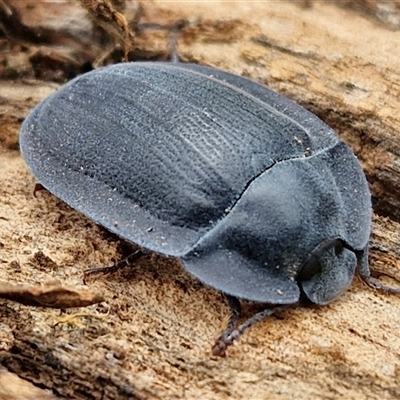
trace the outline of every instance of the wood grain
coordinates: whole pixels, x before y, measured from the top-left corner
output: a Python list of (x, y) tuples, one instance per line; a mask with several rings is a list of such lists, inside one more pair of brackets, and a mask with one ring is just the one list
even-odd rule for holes
[[(295, 307), (254, 326), (229, 350), (226, 358), (211, 357), (211, 345), (229, 318), (229, 312), (219, 294), (191, 278), (176, 261), (154, 255), (115, 275), (90, 282), (89, 286), (105, 295), (105, 302), (82, 309), (72, 309), (64, 312), (24, 306), (4, 300), (0, 301), (0, 365), (39, 387), (51, 390), (55, 396), (77, 399), (377, 399), (400, 399), (400, 298), (372, 291), (356, 278), (350, 289), (334, 303), (323, 307), (311, 306)], [(370, 2), (369, 12), (334, 6), (333, 2), (162, 2), (142, 2), (142, 15), (130, 59), (168, 59), (170, 35), (176, 35), (179, 55), (183, 61), (199, 62), (254, 78), (298, 102), (321, 117), (351, 146), (361, 160), (371, 186), (375, 212), (370, 256), (371, 266), (384, 281), (394, 286), (399, 283), (384, 274), (400, 279), (400, 133), (400, 78), (399, 74), (400, 34), (394, 25), (376, 17), (379, 2)], [(79, 32), (66, 29), (64, 15), (58, 14), (67, 51), (62, 58), (52, 43), (4, 46), (0, 58), (13, 66), (14, 80), (4, 80), (10, 70), (0, 67), (0, 181), (0, 279), (17, 284), (35, 284), (54, 277), (68, 286), (80, 285), (83, 271), (89, 267), (109, 265), (131, 252), (133, 247), (103, 230), (45, 191), (33, 198), (34, 180), (16, 149), (19, 124), (32, 106), (56, 88), (58, 84), (42, 81), (47, 78), (61, 82), (69, 79), (65, 66), (76, 66), (78, 72), (83, 64), (124, 55), (120, 48), (104, 56), (95, 31), (77, 2), (68, 2), (68, 14), (77, 16)], [(46, 8), (39, 5), (28, 8), (24, 1), (24, 20), (49, 29)], [(39, 60), (41, 66), (57, 65), (57, 74), (44, 69), (37, 73)], [(247, 317), (257, 308), (253, 305), (245, 305)], [(395, 6), (391, 11), (393, 18), (398, 17)], [(93, 40), (93, 47), (87, 48), (88, 39)], [(17, 40), (4, 36), (3, 41)], [(29, 20), (27, 12), (36, 17)]]

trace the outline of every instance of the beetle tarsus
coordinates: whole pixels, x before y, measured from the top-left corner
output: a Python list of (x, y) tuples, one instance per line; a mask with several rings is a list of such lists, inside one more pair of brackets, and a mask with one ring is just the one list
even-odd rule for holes
[(226, 357), (226, 353), (225, 351), (228, 345), (225, 341), (218, 339), (212, 348), (212, 354), (213, 356)]
[(142, 250), (138, 250), (111, 266), (107, 267), (98, 267), (90, 268), (84, 271), (83, 281), (85, 285), (89, 276), (99, 275), (103, 275), (112, 274), (124, 268), (134, 261), (138, 259), (147, 253)]
[[(256, 323), (266, 318), (287, 307), (288, 306), (278, 306), (271, 308), (267, 308), (260, 312), (255, 314), (250, 318), (248, 319), (236, 329), (233, 328), (239, 318), (239, 314), (236, 314), (238, 310), (240, 310), (240, 304), (238, 299), (234, 297), (230, 296), (226, 296), (229, 305), (232, 311), (232, 315), (228, 323), (227, 327), (224, 331), (216, 341), (212, 349), (212, 354), (215, 356), (219, 356), (223, 357), (226, 355), (226, 351), (227, 347), (231, 345), (236, 340), (250, 327)], [(237, 306), (236, 302), (239, 304), (239, 308)]]

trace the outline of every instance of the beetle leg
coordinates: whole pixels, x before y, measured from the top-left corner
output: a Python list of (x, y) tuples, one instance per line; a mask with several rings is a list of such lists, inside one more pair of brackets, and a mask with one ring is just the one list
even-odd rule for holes
[(358, 264), (358, 272), (362, 280), (369, 286), (374, 289), (382, 291), (387, 293), (400, 294), (400, 288), (393, 288), (385, 285), (380, 282), (376, 279), (371, 276), (368, 260), (368, 246), (362, 251), (357, 254)]
[(140, 249), (121, 260), (113, 265), (108, 267), (95, 267), (84, 270), (83, 281), (85, 285), (88, 277), (94, 275), (101, 275), (112, 274), (124, 268), (134, 261), (147, 254), (149, 254), (145, 251)]
[(226, 328), (225, 329), (221, 334), (218, 339), (217, 338), (216, 344), (221, 341), (225, 341), (228, 336), (232, 333), (235, 328), (236, 325), (241, 314), (241, 305), (239, 299), (233, 296), (225, 294), (222, 294), (226, 302), (230, 309), (231, 313), (231, 315)]
[[(260, 312), (255, 314), (238, 327), (237, 329), (233, 330), (233, 325), (231, 328), (230, 324), (234, 316), (234, 313), (229, 322), (227, 329), (222, 333), (215, 343), (212, 349), (212, 354), (216, 356), (225, 356), (225, 352), (228, 346), (230, 345), (243, 334), (246, 329), (250, 327), (254, 324), (266, 318), (287, 307), (287, 305), (283, 306), (278, 306), (271, 308), (267, 308)], [(234, 299), (239, 302), (235, 297)], [(228, 301), (230, 301), (228, 297), (227, 295)], [(235, 311), (231, 308), (233, 312)]]
[(33, 193), (33, 194), (36, 199), (37, 195), (36, 197), (37, 192), (44, 190), (46, 190), (46, 189), (42, 184), (38, 183), (36, 183), (34, 188)]

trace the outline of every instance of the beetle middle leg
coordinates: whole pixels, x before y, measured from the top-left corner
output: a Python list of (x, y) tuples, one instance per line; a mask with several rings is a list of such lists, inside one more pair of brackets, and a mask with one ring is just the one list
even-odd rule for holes
[(103, 275), (112, 274), (126, 267), (131, 263), (148, 254), (145, 250), (139, 249), (125, 258), (121, 260), (113, 265), (108, 267), (97, 267), (86, 269), (84, 272), (83, 281), (86, 285), (87, 277), (95, 275)]
[(245, 330), (254, 324), (279, 311), (287, 307), (287, 305), (283, 306), (278, 306), (264, 309), (264, 310), (255, 314), (235, 329), (238, 320), (241, 313), (240, 301), (235, 297), (228, 295), (224, 295), (232, 313), (227, 326), (216, 341), (212, 349), (212, 354), (216, 356), (225, 356), (225, 352), (228, 346), (230, 345), (243, 334)]

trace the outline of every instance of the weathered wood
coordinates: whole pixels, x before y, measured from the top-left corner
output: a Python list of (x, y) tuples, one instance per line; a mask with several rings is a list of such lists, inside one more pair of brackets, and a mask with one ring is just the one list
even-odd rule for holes
[(25, 381), (17, 376), (17, 375), (9, 372), (4, 368), (0, 368), (0, 400), (54, 400), (57, 398), (48, 390), (43, 390), (36, 387), (30, 383)]
[[(55, 396), (80, 399), (194, 399), (400, 399), (400, 298), (372, 291), (357, 279), (349, 290), (337, 301), (325, 307), (295, 307), (252, 327), (229, 351), (226, 359), (210, 356), (211, 345), (229, 317), (229, 312), (218, 294), (190, 277), (175, 261), (152, 255), (113, 276), (93, 280), (88, 284), (107, 298), (102, 304), (66, 312), (22, 306), (8, 301), (0, 301), (0, 365), (42, 388), (51, 389)], [(359, 156), (371, 184), (374, 203), (374, 230), (371, 240), (371, 267), (381, 274), (388, 274), (400, 280), (400, 122), (399, 33), (371, 16), (337, 7), (330, 2), (316, 2), (305, 8), (289, 2), (143, 2), (142, 30), (137, 31), (129, 57), (168, 58), (171, 29), (178, 30), (177, 39), (180, 57), (185, 61), (200, 62), (254, 78), (302, 104), (331, 125)], [(31, 64), (30, 55), (40, 52), (43, 65), (50, 60), (59, 59), (57, 80), (65, 80), (65, 61), (48, 42), (53, 56), (44, 60), (43, 46), (27, 44), (27, 49), (0, 53), (1, 60), (13, 60), (17, 81), (0, 81), (0, 279), (15, 283), (32, 284), (55, 278), (69, 286), (81, 284), (82, 271), (88, 267), (108, 265), (132, 251), (132, 247), (94, 224), (45, 191), (33, 198), (34, 179), (27, 170), (16, 147), (19, 124), (32, 106), (56, 88), (56, 84), (34, 80), (37, 66)], [(96, 35), (82, 20), (77, 26), (87, 27), (82, 43), (91, 35), (94, 45), (89, 52), (83, 44), (74, 64), (79, 71), (82, 62), (104, 60), (123, 55), (122, 51), (104, 56)], [(79, 36), (62, 29), (69, 50), (79, 43)], [(46, 7), (38, 15), (36, 7), (21, 12), (34, 12), (36, 26), (44, 26)], [(67, 12), (72, 14), (78, 2), (69, 2)], [(246, 305), (247, 316), (258, 307)], [(382, 280), (393, 285), (398, 283), (382, 275)], [(44, 70), (40, 77), (55, 77)]]

